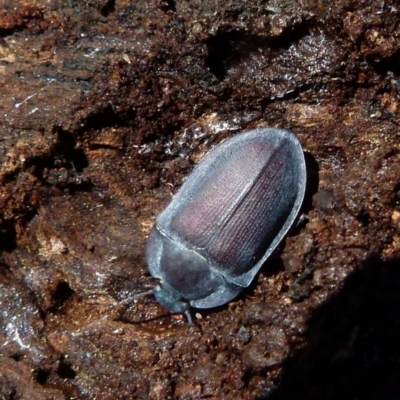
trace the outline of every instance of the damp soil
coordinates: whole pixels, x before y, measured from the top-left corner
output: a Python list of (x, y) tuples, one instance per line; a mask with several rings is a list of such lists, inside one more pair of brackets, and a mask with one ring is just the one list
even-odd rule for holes
[[(1, 399), (267, 399), (272, 400), (399, 399), (400, 335), (400, 111), (400, 9), (397, 1), (374, 2), (358, 0), (311, 1), (143, 0), (46, 1), (0, 0), (0, 395)], [(279, 127), (293, 132), (302, 144), (307, 160), (308, 186), (302, 210), (304, 216), (259, 273), (252, 285), (236, 300), (216, 310), (194, 310), (194, 325), (162, 308), (151, 296), (123, 302), (132, 295), (143, 293), (157, 283), (148, 273), (144, 256), (146, 238), (156, 218), (203, 155), (226, 138), (255, 127)]]

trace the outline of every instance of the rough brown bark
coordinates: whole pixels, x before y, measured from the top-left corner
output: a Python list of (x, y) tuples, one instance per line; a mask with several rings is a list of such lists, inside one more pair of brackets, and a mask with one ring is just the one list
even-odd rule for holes
[[(399, 399), (400, 272), (400, 186), (399, 107), (400, 11), (397, 1), (295, 1), (101, 0), (0, 1), (0, 397), (7, 399), (199, 399)], [(309, 220), (296, 228), (244, 295), (221, 310), (199, 311), (196, 330), (181, 317), (172, 315), (148, 297), (121, 308), (118, 302), (155, 284), (147, 272), (143, 248), (152, 223), (192, 168), (213, 145), (242, 130), (264, 126), (281, 127), (296, 133), (307, 155), (309, 182), (304, 208)]]

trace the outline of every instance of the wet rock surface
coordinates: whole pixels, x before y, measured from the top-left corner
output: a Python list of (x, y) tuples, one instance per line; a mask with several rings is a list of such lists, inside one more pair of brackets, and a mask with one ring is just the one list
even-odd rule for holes
[[(399, 64), (400, 10), (397, 2), (337, 1), (333, 2), (251, 1), (61, 1), (35, 2), (0, 0), (0, 372), (0, 397), (7, 399), (168, 399), (398, 399), (400, 287), (400, 231)], [(155, 219), (202, 156), (216, 144), (242, 130), (266, 126), (290, 129), (300, 140), (306, 155), (309, 182), (303, 209), (306, 218), (295, 227), (252, 284), (237, 300), (218, 310), (195, 310), (196, 326), (189, 326), (182, 315), (172, 315), (149, 296), (121, 305), (129, 296), (147, 291), (155, 283), (147, 271), (144, 253), (146, 238)]]

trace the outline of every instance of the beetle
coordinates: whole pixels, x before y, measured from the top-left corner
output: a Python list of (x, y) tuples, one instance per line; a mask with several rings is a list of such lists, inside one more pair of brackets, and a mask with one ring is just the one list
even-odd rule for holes
[(269, 128), (258, 128), (237, 135), (223, 142), (210, 151), (188, 177), (165, 210), (158, 216), (149, 236), (146, 247), (146, 255), (149, 272), (161, 281), (153, 290), (153, 294), (160, 304), (174, 313), (185, 313), (190, 323), (192, 322), (189, 310), (190, 306), (202, 309), (213, 308), (230, 302), (245, 288), (249, 286), (258, 271), (280, 242), (296, 219), (304, 197), (306, 182), (306, 170), (304, 156), (300, 143), (292, 133), (281, 129)]

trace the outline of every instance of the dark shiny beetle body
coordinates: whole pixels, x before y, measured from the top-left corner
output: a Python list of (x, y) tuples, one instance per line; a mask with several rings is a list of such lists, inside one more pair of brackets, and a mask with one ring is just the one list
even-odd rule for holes
[(306, 172), (303, 152), (297, 139), (289, 132), (277, 129), (262, 128), (239, 134), (219, 145), (206, 156), (184, 183), (169, 205), (158, 217), (148, 239), (146, 254), (150, 273), (162, 282), (154, 290), (154, 295), (163, 306), (176, 313), (185, 313), (190, 305), (197, 308), (210, 308), (222, 305), (230, 301), (249, 285), (263, 264), (280, 242), (296, 218), (303, 200), (306, 183)]

